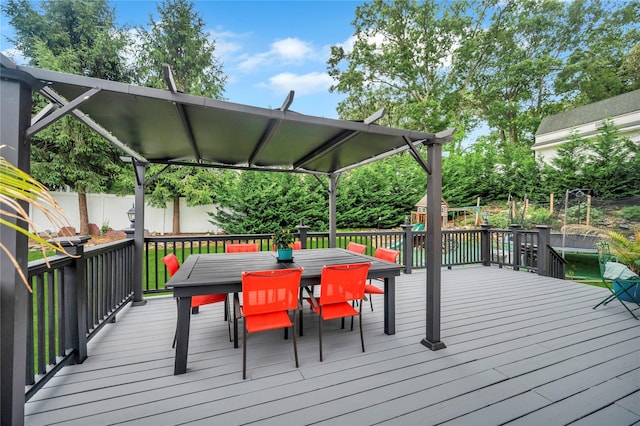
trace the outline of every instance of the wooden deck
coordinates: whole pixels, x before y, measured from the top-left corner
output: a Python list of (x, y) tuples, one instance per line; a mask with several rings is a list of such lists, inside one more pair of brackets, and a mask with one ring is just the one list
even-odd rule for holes
[(433, 353), (419, 343), (425, 335), (425, 273), (419, 272), (397, 278), (397, 335), (383, 335), (382, 298), (374, 296), (374, 313), (367, 306), (364, 315), (366, 353), (361, 353), (358, 332), (339, 329), (339, 322), (326, 324), (324, 337), (324, 363), (318, 359), (317, 323), (311, 311), (305, 309), (305, 335), (299, 339), (300, 369), (295, 368), (291, 341), (282, 340), (282, 331), (250, 335), (248, 351), (248, 379), (242, 380), (242, 349), (232, 349), (220, 305), (206, 306), (192, 320), (187, 374), (173, 376), (174, 353), (171, 346), (175, 328), (176, 304), (172, 298), (153, 298), (145, 306), (128, 308), (90, 343), (88, 359), (81, 365), (66, 367), (26, 404), (25, 425), (64, 424), (94, 425), (111, 424), (157, 425), (182, 424), (228, 425), (253, 423), (281, 425), (322, 424), (356, 425), (381, 423), (402, 425), (433, 424), (494, 425), (507, 423), (531, 425), (628, 425), (640, 423), (640, 322), (633, 319), (617, 301), (595, 311), (591, 308), (609, 293), (605, 289), (492, 267), (472, 267), (443, 271), (442, 338), (448, 348)]

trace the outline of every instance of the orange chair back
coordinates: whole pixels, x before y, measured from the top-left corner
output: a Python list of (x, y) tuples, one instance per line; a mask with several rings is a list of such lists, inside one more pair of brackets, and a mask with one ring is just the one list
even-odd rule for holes
[(178, 270), (180, 266), (177, 257), (172, 252), (161, 259), (167, 268), (170, 276), (173, 276)]
[(259, 252), (259, 245), (256, 243), (239, 243), (237, 244), (227, 244), (224, 250), (228, 253), (249, 252)]
[(367, 246), (365, 245), (360, 244), (352, 242), (349, 242), (346, 248), (347, 250), (355, 252), (360, 254), (364, 254), (366, 250)]
[(364, 295), (364, 290), (368, 272), (372, 264), (371, 262), (362, 263), (324, 266), (321, 273), (320, 298), (320, 304), (325, 305), (362, 299)]
[(248, 316), (296, 309), (298, 304), (298, 297), (300, 286), (300, 280), (303, 269), (301, 268), (246, 272), (242, 272), (243, 314)]
[(295, 250), (301, 250), (302, 248), (302, 246), (301, 241), (294, 241), (292, 244), (292, 249)]
[(387, 248), (383, 247), (378, 247), (374, 253), (374, 257), (391, 262), (395, 263), (400, 253), (400, 251)]

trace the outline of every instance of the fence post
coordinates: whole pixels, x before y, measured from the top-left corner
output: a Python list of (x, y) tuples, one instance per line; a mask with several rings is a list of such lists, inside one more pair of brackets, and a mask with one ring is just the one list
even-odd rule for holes
[(412, 274), (413, 258), (413, 239), (412, 226), (409, 222), (408, 216), (407, 218), (406, 216), (404, 224), (400, 225), (404, 232), (403, 251), (403, 262), (405, 266), (405, 274)]
[(298, 229), (300, 242), (301, 242), (301, 248), (306, 250), (307, 246), (307, 234), (309, 227), (304, 224), (304, 218), (302, 218), (300, 222), (300, 225), (295, 226)]
[(490, 233), (491, 225), (487, 223), (483, 223), (481, 226), (481, 258), (483, 266), (491, 266), (491, 240)]
[(510, 228), (513, 235), (513, 243), (514, 261), (513, 270), (518, 271), (521, 264), (521, 236), (520, 232), (521, 226), (520, 224), (510, 224)]
[(537, 256), (537, 271), (539, 275), (546, 276), (550, 276), (548, 257), (549, 254), (547, 246), (550, 244), (550, 227), (545, 225), (537, 225), (536, 227), (538, 231)]
[(88, 325), (87, 327), (88, 296), (85, 269), (84, 244), (91, 238), (87, 236), (81, 236), (79, 237), (61, 237), (54, 239), (61, 244), (70, 255), (77, 256), (72, 264), (64, 268), (65, 304), (68, 310), (68, 322), (66, 330), (68, 344), (74, 351), (74, 357), (73, 362), (77, 364), (82, 363), (87, 357), (87, 339)]

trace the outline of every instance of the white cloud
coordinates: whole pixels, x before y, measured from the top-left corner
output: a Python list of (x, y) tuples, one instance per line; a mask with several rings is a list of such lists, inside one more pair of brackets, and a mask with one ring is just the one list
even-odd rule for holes
[(283, 40), (279, 40), (273, 43), (270, 52), (280, 58), (290, 61), (298, 62), (299, 61), (303, 61), (313, 54), (311, 46), (307, 43), (295, 38), (288, 38)]
[(277, 94), (286, 95), (290, 90), (294, 90), (296, 94), (305, 95), (327, 92), (329, 87), (334, 83), (333, 79), (326, 73), (314, 72), (305, 74), (281, 73), (269, 78), (268, 82), (259, 83), (259, 87), (265, 87)]
[(241, 34), (228, 31), (220, 31), (214, 30), (210, 32), (211, 39), (215, 41), (215, 50), (214, 54), (222, 60), (232, 59), (235, 54), (243, 48), (242, 42), (238, 41), (248, 37), (248, 34)]
[(275, 64), (280, 65), (301, 64), (308, 60), (316, 60), (319, 56), (314, 50), (311, 44), (296, 38), (285, 38), (287, 39), (277, 40), (271, 44), (269, 51), (256, 54), (252, 56), (247, 56), (240, 62), (239, 67), (242, 71), (248, 72), (263, 66), (273, 65)]

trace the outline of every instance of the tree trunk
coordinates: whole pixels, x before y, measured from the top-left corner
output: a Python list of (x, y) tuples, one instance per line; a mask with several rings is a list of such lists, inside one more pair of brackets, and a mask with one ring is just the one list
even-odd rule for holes
[(79, 191), (78, 194), (79, 216), (80, 218), (80, 229), (79, 234), (85, 236), (89, 236), (89, 221), (87, 201), (86, 193), (83, 191)]
[(174, 198), (173, 207), (173, 234), (176, 235), (180, 234), (180, 201), (179, 197)]

